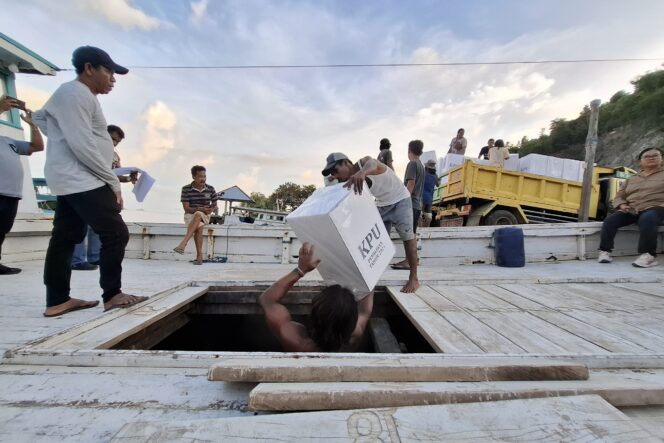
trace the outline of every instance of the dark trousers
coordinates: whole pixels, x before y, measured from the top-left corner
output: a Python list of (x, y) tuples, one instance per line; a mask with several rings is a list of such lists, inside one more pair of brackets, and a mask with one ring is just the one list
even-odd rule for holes
[(82, 241), (85, 236), (88, 224), (100, 237), (101, 247), (99, 264), (100, 274), (100, 285), (103, 291), (102, 299), (105, 303), (121, 291), (121, 283), (122, 263), (128, 238), (128, 229), (120, 214), (120, 208), (117, 203), (115, 193), (107, 185), (89, 191), (57, 197), (57, 206), (55, 211), (52, 234), (46, 255), (44, 274), (47, 296), (47, 307), (53, 306), (69, 301), (71, 271), (71, 263), (74, 246)]
[(11, 197), (0, 195), (0, 257), (1, 259), (2, 245), (6, 235), (11, 230), (16, 216), (19, 199), (15, 197)]
[(420, 216), (422, 211), (417, 209), (413, 209), (413, 232), (416, 233), (419, 222)]
[(636, 223), (638, 225), (640, 234), (639, 236), (638, 251), (639, 254), (647, 253), (656, 256), (658, 228), (664, 220), (664, 207), (657, 207), (648, 209), (637, 214), (616, 212), (608, 216), (603, 222), (599, 249), (608, 252), (612, 252), (615, 237), (619, 228), (625, 226)]

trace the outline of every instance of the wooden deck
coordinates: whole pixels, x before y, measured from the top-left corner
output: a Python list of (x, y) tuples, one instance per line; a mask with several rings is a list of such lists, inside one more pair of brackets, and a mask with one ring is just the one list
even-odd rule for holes
[[(439, 354), (402, 354), (402, 358), (422, 359), (423, 364), (432, 359), (469, 359), (480, 363), (489, 356), (515, 362), (530, 358), (559, 359), (586, 364), (591, 369), (589, 381), (550, 382), (541, 395), (598, 394), (620, 408), (631, 406), (627, 413), (654, 436), (664, 436), (664, 277), (659, 268), (635, 270), (628, 259), (620, 259), (608, 266), (591, 262), (535, 263), (520, 269), (503, 269), (488, 265), (420, 268), (421, 289), (415, 294), (403, 294), (398, 291), (406, 276), (404, 272), (387, 270), (380, 283), (388, 286), (391, 296)], [(106, 335), (96, 342), (75, 338), (66, 346), (47, 346), (44, 338), (94, 324), (104, 324), (112, 318), (125, 319), (127, 329), (141, 327), (136, 318), (162, 315), (197, 294), (198, 289), (188, 288), (170, 301), (158, 296), (140, 310), (104, 313), (99, 309), (78, 312), (59, 318), (43, 318), (42, 261), (17, 263), (25, 272), (1, 280), (0, 293), (1, 350), (6, 351), (0, 366), (0, 426), (7, 441), (109, 441), (127, 422), (167, 420), (173, 422), (251, 415), (249, 402), (254, 383), (209, 382), (206, 373), (211, 363), (234, 357), (220, 352), (143, 351), (96, 349), (96, 344), (107, 341)], [(140, 295), (152, 295), (193, 280), (202, 285), (250, 285), (274, 281), (293, 266), (287, 265), (207, 264), (201, 267), (182, 262), (131, 260), (125, 261), (125, 290)], [(430, 398), (527, 398), (537, 382), (489, 382), (445, 384), (420, 383), (410, 387), (410, 395), (428, 402)], [(89, 299), (98, 298), (98, 273), (74, 273), (73, 296)], [(372, 398), (398, 398), (397, 384), (369, 386), (376, 391)], [(282, 358), (290, 354), (261, 352), (252, 358)], [(319, 276), (312, 272), (301, 284), (320, 284)], [(333, 358), (356, 359), (356, 354), (335, 354)], [(368, 397), (364, 385), (357, 396)], [(648, 406), (635, 406), (642, 397)], [(41, 343), (28, 348), (27, 343), (36, 340)], [(320, 382), (315, 389), (328, 386)], [(248, 358), (246, 353), (234, 358)]]
[(658, 283), (571, 283), (567, 284), (516, 284), (437, 286), (424, 286), (414, 295), (400, 293), (398, 287), (389, 287), (388, 291), (420, 332), (437, 352), (455, 354), (499, 353), (510, 354), (546, 353), (551, 355), (619, 353), (664, 353), (664, 286)]

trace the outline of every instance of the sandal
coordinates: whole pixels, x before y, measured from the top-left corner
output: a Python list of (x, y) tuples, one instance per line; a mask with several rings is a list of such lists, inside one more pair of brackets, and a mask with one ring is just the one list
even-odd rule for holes
[(112, 299), (119, 296), (121, 301), (123, 299), (129, 301), (125, 303), (119, 302), (121, 303), (116, 303), (108, 307), (105, 307), (104, 312), (114, 309), (119, 308), (127, 308), (142, 302), (148, 300), (149, 297), (143, 296), (136, 296), (124, 293), (120, 293), (115, 295)]
[(184, 249), (179, 247), (175, 247), (174, 249), (173, 247), (173, 251), (179, 254), (183, 255), (185, 253)]
[(99, 301), (90, 301), (74, 306), (70, 307), (60, 312), (52, 314), (47, 314), (45, 311), (43, 314), (44, 317), (57, 317), (74, 311), (92, 308), (97, 306), (99, 303)]

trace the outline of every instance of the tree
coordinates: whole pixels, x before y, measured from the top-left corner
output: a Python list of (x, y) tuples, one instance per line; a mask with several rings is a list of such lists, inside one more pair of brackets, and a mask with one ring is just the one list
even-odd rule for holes
[[(599, 120), (599, 136), (604, 135), (623, 126), (636, 125), (644, 132), (651, 128), (664, 132), (664, 69), (642, 75), (633, 80), (634, 92), (630, 93), (623, 91), (616, 92), (609, 101), (601, 105)], [(531, 140), (523, 139), (520, 148), (520, 155), (524, 156), (530, 153), (555, 154), (564, 151), (565, 156), (583, 158), (585, 140), (587, 133), (590, 110), (586, 104), (576, 119), (568, 121), (564, 119), (555, 119), (551, 122), (549, 136), (542, 130), (539, 137)]]
[(253, 207), (261, 209), (273, 209), (269, 198), (262, 193), (258, 192), (253, 192), (249, 195), (254, 202)]
[(279, 185), (273, 193), (269, 196), (269, 200), (274, 207), (278, 210), (287, 211), (293, 210), (303, 203), (316, 189), (316, 185), (311, 185), (301, 186), (292, 182), (286, 182), (286, 183)]

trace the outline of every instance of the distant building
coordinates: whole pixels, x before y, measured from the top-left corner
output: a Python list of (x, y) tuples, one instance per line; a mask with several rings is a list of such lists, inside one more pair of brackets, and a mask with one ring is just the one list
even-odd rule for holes
[[(7, 95), (21, 99), (20, 92), (17, 92), (15, 84), (15, 75), (19, 73), (24, 74), (53, 75), (61, 69), (32, 51), (4, 34), (0, 32), (0, 96)], [(35, 213), (39, 212), (35, 195), (29, 163), (27, 156), (21, 156), (24, 172), (23, 196), (18, 209), (19, 213)], [(0, 134), (19, 140), (25, 139), (18, 110), (13, 109), (0, 115)], [(45, 155), (43, 152), (35, 155)], [(28, 103), (28, 108), (32, 105)]]

